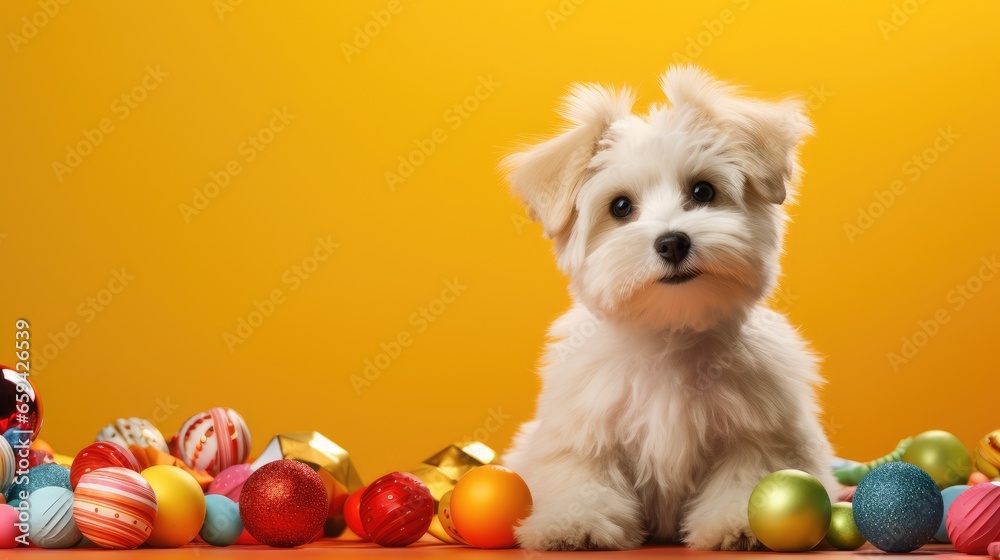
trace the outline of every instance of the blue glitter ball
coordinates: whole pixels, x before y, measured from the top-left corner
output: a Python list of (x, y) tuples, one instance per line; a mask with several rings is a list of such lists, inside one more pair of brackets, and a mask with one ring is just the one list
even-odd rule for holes
[(69, 478), (70, 471), (67, 467), (56, 464), (44, 464), (29, 469), (26, 475), (15, 475), (15, 484), (11, 486), (6, 495), (8, 503), (19, 498), (20, 491), (33, 492), (45, 487), (56, 486), (71, 490)]
[(903, 553), (915, 550), (928, 543), (935, 534), (943, 518), (943, 502), (942, 495), (935, 482), (925, 471), (911, 464), (902, 462), (891, 462), (878, 467), (866, 475), (858, 485), (853, 500), (853, 508), (855, 523), (864, 538), (883, 551), (893, 553)]

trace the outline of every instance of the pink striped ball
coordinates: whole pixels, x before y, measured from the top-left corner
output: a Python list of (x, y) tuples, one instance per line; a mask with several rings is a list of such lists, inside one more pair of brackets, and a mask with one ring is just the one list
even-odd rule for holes
[(100, 547), (115, 549), (130, 549), (140, 546), (150, 535), (157, 510), (157, 501), (152, 488), (140, 474), (128, 469), (119, 467), (106, 467), (82, 475), (76, 487), (73, 508), (73, 516), (82, 534)]
[(946, 527), (950, 540), (958, 551), (968, 554), (985, 555), (989, 544), (1000, 539), (1000, 484), (993, 482), (976, 485), (957, 496), (947, 513)]

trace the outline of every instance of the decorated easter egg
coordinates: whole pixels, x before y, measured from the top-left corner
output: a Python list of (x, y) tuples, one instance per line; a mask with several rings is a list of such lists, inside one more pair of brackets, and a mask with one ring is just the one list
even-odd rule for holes
[(1000, 483), (992, 482), (974, 486), (959, 494), (953, 501), (946, 518), (947, 533), (954, 547), (960, 552), (967, 554), (982, 555), (987, 553), (987, 548), (990, 543), (1000, 540)]
[(524, 480), (510, 469), (497, 465), (485, 465), (471, 470), (460, 479), (452, 492), (450, 509), (457, 532), (469, 545), (481, 548), (508, 548), (515, 545), (514, 529), (520, 521), (529, 515), (532, 505), (532, 497)]
[(13, 446), (26, 439), (30, 441), (36, 438), (41, 428), (43, 418), (41, 401), (35, 388), (29, 377), (5, 366), (0, 366), (0, 432), (8, 441)]
[(199, 484), (192, 475), (180, 468), (168, 465), (156, 465), (143, 470), (141, 476), (149, 483), (157, 499), (158, 509), (152, 530), (146, 543), (149, 547), (174, 548), (182, 546), (193, 540), (203, 526), (206, 513), (205, 496)]
[(133, 454), (127, 449), (116, 443), (108, 441), (94, 443), (89, 445), (79, 452), (70, 469), (70, 486), (75, 489), (79, 480), (83, 475), (99, 468), (110, 467), (121, 467), (140, 473), (141, 468)]
[(208, 543), (214, 546), (227, 546), (235, 543), (243, 532), (244, 528), (240, 515), (238, 504), (225, 496), (216, 494), (206, 496), (206, 514), (204, 523), (199, 533), (200, 537)]
[(168, 454), (167, 444), (161, 432), (150, 421), (132, 416), (127, 418), (120, 418), (105, 426), (99, 433), (95, 439), (96, 442), (108, 441), (116, 443), (127, 449), (134, 444), (140, 447), (152, 447)]
[(241, 463), (227, 468), (220, 472), (214, 479), (209, 486), (206, 494), (213, 494), (222, 495), (227, 497), (234, 502), (238, 502), (243, 487), (248, 477), (252, 474), (253, 470), (249, 464)]
[(7, 502), (13, 504), (24, 495), (32, 493), (42, 488), (56, 486), (71, 490), (69, 476), (70, 470), (63, 466), (52, 463), (30, 468), (25, 476), (16, 477), (15, 482), (7, 492)]
[(6, 504), (0, 504), (0, 549), (5, 549), (14, 548), (21, 544), (24, 536), (19, 526), (19, 511), (15, 508)]
[(995, 478), (1000, 477), (1000, 428), (987, 434), (979, 443), (974, 451), (974, 460), (976, 469), (990, 478)]
[(31, 494), (28, 500), (28, 512), (29, 538), (32, 543), (42, 548), (68, 548), (74, 546), (82, 539), (82, 535), (73, 517), (74, 494), (65, 488), (57, 487), (45, 487)]
[(4, 438), (0, 438), (0, 494), (6, 495), (13, 482), (15, 476), (16, 460), (13, 449), (8, 441)]
[(157, 513), (157, 501), (151, 486), (140, 474), (128, 469), (119, 467), (107, 467), (83, 475), (78, 483), (74, 497), (73, 515), (81, 534), (100, 547), (116, 549), (131, 549), (143, 544), (151, 533)]
[(195, 415), (186, 421), (179, 432), (177, 441), (179, 457), (191, 468), (205, 470), (214, 475), (235, 464), (243, 463), (247, 460), (251, 445), (250, 432), (243, 418), (235, 411), (229, 408), (217, 407)]
[(454, 519), (451, 510), (451, 499), (453, 491), (449, 491), (443, 495), (439, 502), (439, 509), (437, 517), (446, 536), (450, 538), (453, 542), (448, 544), (468, 544), (462, 538), (454, 524)]

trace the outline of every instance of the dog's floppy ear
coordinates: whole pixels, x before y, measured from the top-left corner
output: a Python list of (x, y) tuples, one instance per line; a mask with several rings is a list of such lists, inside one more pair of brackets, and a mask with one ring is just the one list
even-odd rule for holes
[(541, 222), (547, 237), (554, 238), (565, 229), (573, 217), (576, 196), (582, 183), (588, 163), (594, 154), (598, 143), (612, 123), (631, 114), (635, 96), (627, 89), (618, 90), (595, 84), (576, 84), (563, 100), (559, 113), (568, 123), (562, 132), (553, 138), (521, 149), (507, 156), (501, 163), (501, 168), (506, 174), (513, 191), (527, 203), (530, 217)]
[(732, 135), (743, 153), (741, 158), (746, 166), (749, 184), (766, 200), (779, 205), (785, 201), (788, 189), (797, 185), (800, 169), (797, 162), (798, 148), (803, 139), (812, 132), (812, 125), (804, 111), (804, 103), (794, 98), (773, 102), (740, 96), (738, 89), (718, 81), (699, 68), (692, 66), (671, 67), (661, 79), (661, 85), (669, 100), (676, 107), (691, 106), (705, 111)]

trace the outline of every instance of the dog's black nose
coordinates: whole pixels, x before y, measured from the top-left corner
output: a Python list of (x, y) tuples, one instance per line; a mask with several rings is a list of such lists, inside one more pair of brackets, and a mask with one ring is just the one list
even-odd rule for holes
[(680, 232), (669, 232), (659, 237), (654, 244), (654, 249), (668, 262), (676, 265), (683, 261), (689, 252), (691, 244), (690, 238), (684, 233)]

